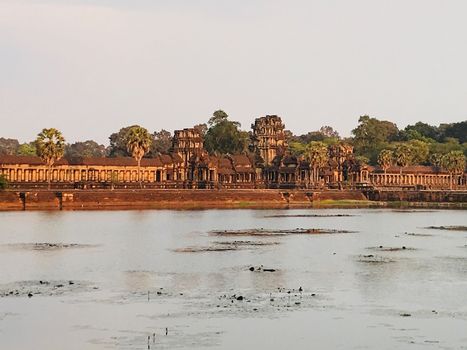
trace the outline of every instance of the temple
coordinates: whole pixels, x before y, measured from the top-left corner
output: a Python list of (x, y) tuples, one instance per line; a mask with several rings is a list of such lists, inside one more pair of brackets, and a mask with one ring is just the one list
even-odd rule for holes
[(43, 188), (47, 186), (50, 171), (50, 180), (55, 188), (137, 188), (141, 179), (144, 188), (236, 189), (234, 188), (257, 189), (354, 188), (371, 186), (378, 187), (405, 188), (449, 188), (453, 186), (465, 188), (467, 180), (466, 172), (458, 175), (450, 174), (437, 167), (425, 166), (391, 167), (385, 171), (379, 168), (359, 163), (355, 158), (352, 146), (342, 143), (328, 147), (326, 164), (317, 167), (304, 157), (291, 154), (288, 148), (284, 125), (280, 117), (275, 115), (269, 115), (256, 119), (252, 127), (251, 145), (249, 154), (240, 154), (217, 156), (208, 154), (203, 145), (203, 137), (199, 130), (192, 128), (174, 131), (171, 153), (142, 159), (139, 178), (137, 163), (133, 158), (96, 158), (60, 159), (49, 169), (39, 157), (0, 155), (0, 174), (5, 176), (11, 188)]

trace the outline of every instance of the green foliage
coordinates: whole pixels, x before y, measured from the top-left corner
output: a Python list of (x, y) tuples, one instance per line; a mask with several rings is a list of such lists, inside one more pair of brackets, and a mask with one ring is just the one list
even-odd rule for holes
[(353, 143), (357, 155), (366, 156), (374, 164), (376, 163), (378, 154), (382, 149), (387, 148), (388, 144), (389, 143), (398, 139), (399, 131), (395, 123), (387, 121), (382, 121), (365, 115), (359, 118), (359, 125), (351, 132), (354, 136)]
[(453, 186), (453, 176), (462, 174), (465, 170), (466, 166), (466, 158), (464, 154), (460, 151), (451, 151), (443, 156), (441, 159), (441, 165), (445, 170), (449, 172), (451, 176), (450, 186), (451, 190)]
[(44, 129), (39, 133), (35, 143), (37, 155), (45, 162), (49, 169), (47, 173), (48, 187), (50, 190), (51, 176), (51, 168), (55, 162), (63, 157), (65, 148), (65, 140), (60, 131), (54, 128)]
[(459, 143), (463, 143), (467, 142), (467, 121), (462, 121), (462, 122), (446, 124), (442, 124), (437, 127), (422, 122), (418, 122), (413, 125), (408, 125), (404, 130), (403, 134), (406, 140), (417, 139), (425, 141), (432, 140), (439, 142), (446, 142), (446, 139), (451, 138), (458, 139)]
[(206, 134), (208, 129), (207, 124), (203, 123), (202, 124), (198, 124), (193, 127), (194, 129), (198, 131), (203, 138), (204, 138)]
[(429, 153), (429, 144), (426, 142), (419, 140), (412, 140), (408, 142), (409, 149), (410, 147), (411, 157), (412, 157), (411, 162), (415, 164), (423, 164), (427, 162)]
[(410, 146), (406, 143), (400, 143), (396, 148), (394, 152), (394, 157), (397, 165), (401, 167), (405, 167), (411, 164), (413, 159), (412, 150)]
[(452, 174), (457, 174), (461, 173), (465, 170), (466, 164), (466, 159), (463, 153), (459, 151), (451, 151), (443, 156), (441, 159), (441, 166), (447, 171)]
[[(228, 115), (225, 111), (221, 110), (218, 110), (214, 112), (212, 117), (209, 119), (208, 124), (211, 126), (227, 121), (228, 117)], [(240, 125), (236, 122), (232, 122), (235, 123), (239, 126)]]
[(148, 130), (142, 127), (138, 126), (134, 126), (129, 129), (125, 137), (126, 144), (127, 150), (132, 156), (139, 163), (143, 156), (150, 150), (153, 140), (151, 135)]
[(378, 161), (378, 165), (385, 171), (394, 163), (394, 156), (393, 151), (386, 149), (384, 149), (379, 153), (377, 163)]
[(139, 126), (132, 126), (128, 131), (124, 138), (126, 142), (127, 150), (137, 162), (138, 168), (138, 173), (137, 175), (140, 186), (142, 188), (141, 176), (140, 167), (140, 163), (145, 153), (149, 151), (152, 145), (153, 141), (153, 136), (149, 133), (147, 129)]
[(329, 160), (328, 151), (328, 147), (325, 143), (318, 141), (312, 141), (306, 146), (305, 156), (311, 167), (314, 169), (313, 174), (313, 182), (316, 183), (319, 181), (319, 169), (325, 167)]
[(463, 143), (467, 142), (467, 121), (463, 121), (461, 122), (449, 124), (444, 124), (440, 125), (440, 128), (442, 135), (443, 138), (453, 138), (458, 139), (459, 143)]
[(14, 139), (0, 137), (0, 155), (12, 155), (16, 154), (19, 146), (19, 144), (18, 140)]
[(364, 166), (369, 164), (369, 159), (366, 157), (361, 155), (357, 155), (355, 158), (356, 162), (359, 166)]
[(37, 154), (36, 146), (34, 142), (29, 142), (31, 143), (24, 143), (19, 146), (17, 150), (17, 155), (24, 156), (33, 156)]
[(327, 126), (322, 126), (319, 131), (321, 134), (327, 138), (341, 139), (340, 138), (339, 133), (336, 131), (330, 126), (325, 125)]
[(204, 145), (207, 151), (212, 154), (226, 154), (245, 153), (247, 152), (250, 138), (248, 132), (240, 130), (240, 123), (228, 120), (228, 115), (223, 111), (219, 110), (219, 111), (214, 112), (213, 116), (208, 123), (210, 126), (205, 135)]
[(109, 136), (110, 144), (108, 153), (109, 157), (127, 157), (132, 155), (127, 149), (127, 142), (126, 137), (130, 129), (134, 127), (139, 127), (139, 125), (134, 125), (130, 126), (121, 128), (117, 133), (113, 133)]
[(55, 162), (63, 157), (65, 148), (65, 140), (60, 131), (51, 127), (50, 129), (43, 129), (41, 133), (39, 133), (37, 138), (35, 142), (37, 155), (49, 166), (52, 166)]
[(104, 157), (106, 154), (106, 149), (104, 145), (99, 145), (97, 142), (90, 140), (82, 142), (76, 142), (72, 144), (67, 144), (65, 147), (65, 156), (67, 159), (78, 158), (83, 157), (81, 158)]
[(157, 131), (153, 133), (152, 138), (153, 136), (153, 141), (150, 150), (148, 154), (150, 157), (154, 157), (158, 154), (164, 154), (169, 153), (170, 150), (172, 146), (172, 134), (168, 131), (164, 129), (163, 129), (158, 132)]
[(7, 179), (5, 175), (1, 175), (0, 173), (0, 190), (3, 190), (7, 188), (8, 187), (8, 183)]
[(310, 162), (311, 166), (315, 168), (320, 168), (324, 167), (327, 163), (329, 159), (328, 154), (328, 148), (326, 144), (322, 142), (317, 141), (313, 141), (308, 144), (306, 148), (305, 155), (306, 159)]
[(463, 145), (459, 144), (459, 140), (452, 138), (447, 138), (443, 143), (439, 142), (433, 142), (429, 144), (429, 150), (430, 154), (437, 153), (442, 154), (446, 154), (452, 151), (462, 151), (466, 148)]
[(322, 142), (327, 145), (330, 146), (339, 144), (342, 141), (339, 138), (335, 137), (326, 137)]
[(306, 153), (307, 147), (305, 144), (299, 142), (293, 141), (292, 140), (289, 144), (289, 150), (292, 155), (296, 156), (300, 156)]
[(293, 135), (289, 130), (285, 130), (287, 140), (289, 143), (294, 142), (299, 142), (306, 145), (313, 141), (319, 141), (324, 142), (328, 144), (336, 144), (341, 140), (337, 131), (335, 131), (332, 127), (328, 126), (323, 126), (317, 131), (313, 131), (297, 136)]
[(441, 167), (442, 163), (442, 161), (443, 155), (439, 153), (431, 153), (429, 157), (429, 163), (434, 166), (439, 167)]
[(436, 127), (422, 122), (418, 122), (413, 125), (408, 125), (404, 130), (409, 140), (412, 139), (426, 140), (428, 139), (437, 140), (439, 137), (439, 129)]

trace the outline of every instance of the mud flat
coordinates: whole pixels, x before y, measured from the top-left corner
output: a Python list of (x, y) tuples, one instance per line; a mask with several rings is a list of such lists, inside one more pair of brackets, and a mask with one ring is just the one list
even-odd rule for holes
[(270, 242), (248, 241), (234, 241), (230, 242), (214, 242), (208, 246), (193, 246), (181, 248), (174, 249), (174, 252), (183, 253), (213, 252), (234, 251), (250, 249), (255, 249), (262, 246), (267, 246), (279, 244), (279, 242)]
[(97, 245), (84, 244), (72, 243), (47, 243), (41, 242), (43, 243), (14, 243), (2, 245), (2, 247), (6, 249), (10, 248), (13, 249), (25, 250), (46, 251), (53, 251), (67, 249), (79, 249), (96, 247)]
[(98, 287), (94, 286), (89, 282), (85, 281), (63, 280), (31, 280), (27, 281), (19, 281), (0, 285), (0, 297), (28, 297), (30, 298), (34, 296), (51, 296), (66, 295), (72, 293), (83, 292), (87, 292), (98, 289)]
[(429, 226), (424, 228), (429, 229), (442, 230), (451, 231), (467, 231), (467, 226)]
[(414, 237), (430, 237), (434, 236), (432, 234), (422, 233), (406, 232), (405, 231), (404, 235)]
[(373, 264), (379, 264), (390, 263), (395, 262), (395, 260), (385, 257), (372, 254), (369, 254), (365, 255), (361, 255), (357, 256), (356, 260), (357, 262)]
[(336, 234), (355, 233), (356, 231), (343, 230), (333, 229), (311, 228), (306, 229), (304, 228), (297, 228), (295, 229), (257, 229), (235, 230), (215, 230), (208, 232), (212, 235), (223, 236), (276, 236), (299, 235), (309, 235), (332, 234)]
[(390, 247), (382, 246), (379, 246), (375, 247), (368, 247), (367, 249), (376, 251), (387, 252), (391, 252), (408, 251), (412, 251), (416, 250), (416, 248), (403, 246), (399, 247)]

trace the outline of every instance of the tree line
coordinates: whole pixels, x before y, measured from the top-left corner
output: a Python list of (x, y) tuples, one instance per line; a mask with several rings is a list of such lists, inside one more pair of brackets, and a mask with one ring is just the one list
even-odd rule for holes
[[(467, 121), (439, 125), (435, 126), (419, 122), (401, 129), (394, 123), (365, 115), (360, 117), (351, 137), (343, 138), (331, 126), (323, 126), (318, 130), (296, 135), (286, 129), (285, 133), (289, 146), (288, 152), (293, 155), (305, 158), (318, 168), (327, 163), (328, 145), (348, 144), (354, 147), (355, 161), (361, 164), (378, 165), (385, 170), (394, 165), (405, 167), (412, 164), (431, 165), (448, 169), (454, 167), (458, 169), (465, 166), (465, 157), (467, 153)], [(82, 142), (66, 143), (60, 132), (55, 129), (44, 129), (34, 141), (21, 144), (15, 139), (0, 138), (0, 154), (21, 155), (39, 155), (43, 157), (48, 152), (41, 140), (48, 139), (59, 145), (60, 156), (69, 159), (80, 157), (134, 157), (138, 160), (144, 157), (151, 158), (161, 154), (170, 152), (172, 144), (172, 134), (166, 130), (151, 132), (137, 124), (122, 128), (109, 136), (109, 146), (102, 145), (92, 140)], [(206, 150), (211, 154), (222, 155), (240, 153), (256, 156), (251, 148), (252, 132), (242, 130), (239, 122), (230, 119), (224, 110), (216, 110), (206, 123), (194, 126), (203, 137)], [(130, 146), (130, 140), (140, 143), (137, 148)]]

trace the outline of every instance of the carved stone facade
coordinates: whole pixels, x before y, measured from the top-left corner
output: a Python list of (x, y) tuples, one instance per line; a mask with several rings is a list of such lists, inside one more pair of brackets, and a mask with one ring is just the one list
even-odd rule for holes
[(260, 156), (263, 161), (265, 166), (270, 166), (278, 155), (283, 155), (287, 147), (287, 142), (284, 130), (285, 126), (282, 122), (281, 118), (276, 115), (268, 115), (266, 116), (255, 119), (255, 123), (251, 125), (253, 132), (253, 136), (252, 145), (255, 152)]

